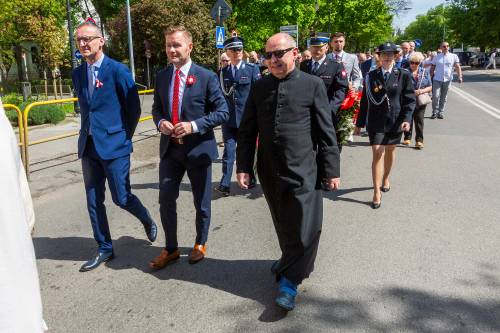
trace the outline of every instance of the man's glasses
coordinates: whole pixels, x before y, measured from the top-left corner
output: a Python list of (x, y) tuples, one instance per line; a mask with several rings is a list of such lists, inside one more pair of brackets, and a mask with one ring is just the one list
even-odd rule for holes
[(230, 61), (228, 60), (220, 60), (225, 63)]
[(100, 36), (81, 36), (83, 37), (78, 37), (77, 36), (76, 41), (78, 44), (82, 42), (85, 44), (87, 44), (94, 40), (94, 39), (101, 38)]
[(272, 58), (273, 54), (277, 59), (280, 59), (288, 52), (294, 49), (296, 47), (292, 47), (284, 50), (280, 50), (269, 52), (265, 52), (264, 54), (264, 58), (268, 60)]

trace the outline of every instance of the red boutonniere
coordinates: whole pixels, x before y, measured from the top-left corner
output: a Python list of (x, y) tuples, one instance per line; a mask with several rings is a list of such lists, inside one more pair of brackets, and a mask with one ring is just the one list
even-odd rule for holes
[(97, 90), (98, 89), (102, 87), (103, 87), (103, 83), (98, 79), (96, 78), (95, 86)]
[(187, 86), (191, 86), (195, 84), (196, 82), (196, 77), (192, 75), (189, 75), (186, 80), (186, 84)]

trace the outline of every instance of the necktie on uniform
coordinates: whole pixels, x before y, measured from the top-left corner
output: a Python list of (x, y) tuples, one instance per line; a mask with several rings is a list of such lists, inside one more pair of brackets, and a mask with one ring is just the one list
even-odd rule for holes
[(385, 82), (387, 82), (389, 78), (390, 73), (389, 72), (385, 72), (384, 74), (384, 78)]
[(179, 100), (180, 80), (180, 69), (175, 70), (175, 76), (173, 93), (172, 102), (172, 121), (173, 125), (177, 124), (179, 121)]
[(315, 61), (314, 60), (311, 73), (314, 74), (316, 73), (319, 67), (319, 63)]
[(239, 72), (238, 68), (237, 66), (233, 66), (234, 70), (234, 74), (233, 77), (236, 81), (237, 76)]

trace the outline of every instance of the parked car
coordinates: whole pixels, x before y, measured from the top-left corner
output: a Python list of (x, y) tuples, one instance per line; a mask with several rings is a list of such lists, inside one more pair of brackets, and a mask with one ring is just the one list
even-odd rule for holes
[(480, 52), (472, 55), (469, 59), (468, 65), (469, 65), (472, 67), (481, 68), (485, 66), (486, 64), (487, 57), (484, 52)]

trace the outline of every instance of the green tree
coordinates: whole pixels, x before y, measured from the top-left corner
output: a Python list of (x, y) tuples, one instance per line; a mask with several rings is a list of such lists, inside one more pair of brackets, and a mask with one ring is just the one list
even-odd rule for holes
[[(145, 48), (144, 41), (151, 43), (152, 55), (152, 65), (161, 66), (167, 63), (165, 52), (165, 38), (163, 32), (169, 26), (182, 24), (188, 28), (193, 36), (194, 47), (192, 57), (194, 61), (207, 65), (215, 64), (215, 25), (209, 14), (209, 8), (202, 0), (141, 0), (131, 6), (131, 12), (133, 35), (133, 43), (135, 54), (135, 60), (138, 68), (145, 68)], [(107, 28), (111, 36), (109, 52), (119, 59), (124, 59), (128, 58), (127, 34), (125, 9), (123, 7), (121, 12), (108, 22)]]

